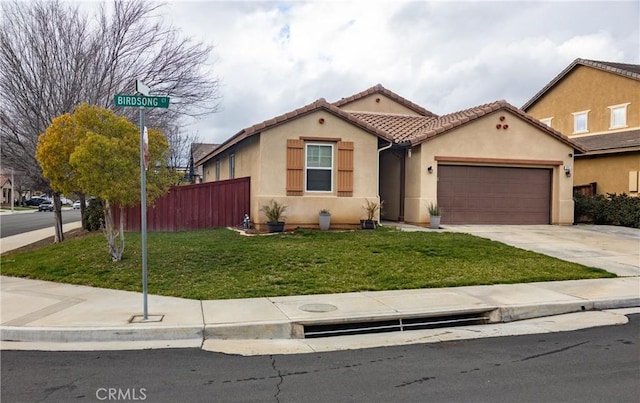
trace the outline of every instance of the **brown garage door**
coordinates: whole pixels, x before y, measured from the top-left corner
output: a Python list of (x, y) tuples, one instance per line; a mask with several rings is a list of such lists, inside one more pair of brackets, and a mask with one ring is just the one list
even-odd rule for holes
[(441, 223), (458, 224), (550, 224), (551, 186), (551, 173), (550, 169), (438, 165), (438, 203), (444, 211)]

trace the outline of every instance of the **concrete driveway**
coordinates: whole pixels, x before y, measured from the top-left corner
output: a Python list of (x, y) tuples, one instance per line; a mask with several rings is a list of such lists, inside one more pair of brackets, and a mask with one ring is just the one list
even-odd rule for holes
[(443, 230), (466, 233), (501, 242), (509, 245), (592, 267), (602, 268), (619, 276), (640, 276), (640, 229), (613, 226), (593, 225), (578, 225), (570, 226), (548, 225), (501, 225), (497, 226), (489, 225), (444, 225)]

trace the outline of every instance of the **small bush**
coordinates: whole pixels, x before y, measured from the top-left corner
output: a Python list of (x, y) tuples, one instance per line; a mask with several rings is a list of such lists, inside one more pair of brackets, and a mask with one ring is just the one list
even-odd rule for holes
[(631, 197), (626, 194), (614, 194), (587, 196), (577, 193), (574, 196), (575, 205), (574, 210), (574, 218), (575, 222), (588, 222), (603, 225), (615, 225), (636, 228), (640, 228), (640, 198), (636, 197)]
[(87, 223), (87, 230), (91, 231), (95, 231), (99, 230), (104, 227), (104, 217), (103, 204), (101, 200), (97, 199), (90, 199), (84, 213), (84, 218)]

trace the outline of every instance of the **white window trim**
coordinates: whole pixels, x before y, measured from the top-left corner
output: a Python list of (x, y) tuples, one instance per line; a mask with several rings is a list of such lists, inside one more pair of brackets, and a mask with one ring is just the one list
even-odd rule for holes
[(215, 161), (215, 181), (219, 181), (220, 179), (220, 161), (219, 159)]
[(229, 179), (235, 179), (235, 171), (236, 165), (235, 154), (230, 154), (229, 159)]
[(553, 117), (550, 117), (546, 118), (540, 119), (540, 122), (548, 126), (548, 127), (552, 127), (552, 121)]
[[(585, 111), (581, 111), (572, 113), (572, 114), (574, 118), (573, 126), (573, 134), (586, 133), (590, 132), (589, 131), (589, 124), (588, 126), (589, 120), (589, 114), (590, 110), (583, 110)], [(576, 130), (576, 116), (579, 115), (584, 115), (582, 114), (586, 115), (585, 128), (584, 130)]]
[[(628, 105), (630, 105), (630, 103), (626, 103), (622, 104), (614, 105), (608, 107), (610, 110), (610, 125), (609, 129), (619, 129), (628, 127), (628, 123), (627, 125), (628, 119)], [(614, 109), (621, 109), (619, 108), (624, 108), (624, 115), (625, 117), (624, 121), (624, 125), (616, 126), (613, 125), (613, 119), (614, 115), (613, 113)]]
[[(322, 193), (326, 194), (335, 192), (334, 191), (335, 154), (334, 156), (335, 151), (334, 144), (328, 143), (315, 142), (311, 143), (305, 143), (305, 149), (304, 162), (305, 166), (304, 171), (304, 191), (310, 193)], [(331, 168), (317, 167), (308, 167), (307, 163), (308, 161), (307, 154), (308, 156), (308, 146), (325, 146), (331, 148)], [(309, 190), (307, 184), (307, 175), (308, 169), (331, 170), (331, 177), (330, 190), (326, 191), (322, 190)]]

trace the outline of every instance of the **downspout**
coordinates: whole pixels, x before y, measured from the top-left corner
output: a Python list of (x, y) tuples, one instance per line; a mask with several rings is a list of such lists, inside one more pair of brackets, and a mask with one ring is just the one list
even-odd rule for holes
[[(378, 149), (377, 168), (377, 197), (380, 202), (382, 202), (380, 199), (380, 193), (379, 195), (380, 185), (380, 154), (381, 152), (391, 148), (394, 142), (390, 141), (389, 144), (383, 147)], [(378, 221), (379, 225), (381, 225), (381, 221), (380, 217), (381, 209), (379, 209), (378, 214)]]

